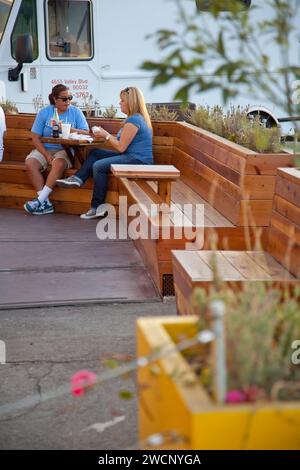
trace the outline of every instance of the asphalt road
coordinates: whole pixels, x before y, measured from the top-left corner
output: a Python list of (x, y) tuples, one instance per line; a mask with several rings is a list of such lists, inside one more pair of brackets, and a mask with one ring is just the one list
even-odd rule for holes
[[(0, 339), (6, 343), (6, 365), (0, 365), (0, 449), (92, 449), (99, 450), (138, 449), (136, 399), (124, 400), (119, 399), (120, 390), (135, 392), (134, 378), (117, 378), (97, 386), (83, 397), (73, 397), (69, 391), (61, 396), (52, 398), (40, 403), (38, 398), (62, 386), (69, 386), (71, 376), (79, 370), (87, 369), (100, 373), (108, 370), (103, 360), (120, 354), (122, 358), (135, 356), (135, 320), (141, 316), (154, 316), (175, 314), (175, 302), (165, 304), (157, 302), (78, 306), (73, 307), (32, 308), (0, 311)], [(30, 406), (15, 407), (26, 397), (35, 398)], [(11, 411), (7, 412), (7, 405)]]

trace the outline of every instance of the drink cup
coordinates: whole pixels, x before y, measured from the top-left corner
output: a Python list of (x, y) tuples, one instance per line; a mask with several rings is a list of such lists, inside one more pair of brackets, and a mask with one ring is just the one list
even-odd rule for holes
[(68, 139), (70, 134), (71, 124), (66, 123), (62, 123), (61, 126), (62, 134), (62, 138), (64, 139)]

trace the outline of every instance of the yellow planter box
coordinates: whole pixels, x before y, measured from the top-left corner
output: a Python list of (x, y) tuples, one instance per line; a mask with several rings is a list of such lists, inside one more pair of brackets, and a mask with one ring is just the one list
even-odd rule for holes
[[(154, 448), (176, 449), (300, 449), (300, 402), (274, 402), (266, 404), (246, 405), (217, 405), (211, 400), (182, 355), (176, 351), (152, 364), (138, 369), (139, 399), (139, 436), (144, 447), (151, 447), (146, 443), (149, 436), (159, 433), (165, 437), (164, 445)], [(190, 316), (185, 318), (173, 317), (142, 318), (137, 321), (137, 355), (141, 357), (162, 349), (172, 347), (173, 341), (180, 334), (191, 337), (195, 334), (197, 317)]]

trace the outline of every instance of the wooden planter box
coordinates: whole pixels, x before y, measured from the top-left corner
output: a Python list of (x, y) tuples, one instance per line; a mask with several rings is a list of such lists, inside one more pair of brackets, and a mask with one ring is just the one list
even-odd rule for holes
[(272, 154), (260, 154), (229, 141), (212, 133), (186, 123), (177, 123), (176, 134), (174, 141), (173, 163), (181, 172), (182, 178), (197, 192), (235, 225), (240, 226), (268, 226), (269, 224), (275, 187), (275, 178), (278, 167), (294, 167), (294, 155), (286, 153)]
[[(147, 437), (157, 433), (161, 433), (167, 438), (163, 445), (155, 448), (173, 449), (300, 449), (300, 402), (273, 402), (268, 404), (248, 405), (217, 405), (211, 401), (206, 392), (199, 383), (182, 355), (178, 351), (173, 353), (157, 361), (155, 369), (152, 365), (138, 369), (139, 399), (139, 437), (145, 448), (151, 448), (147, 443)], [(168, 347), (173, 345), (173, 340), (180, 335), (195, 336), (197, 317), (192, 316), (183, 318), (173, 317), (141, 318), (137, 323), (137, 353), (139, 357), (146, 355), (160, 348)], [(167, 439), (175, 433), (179, 438), (175, 443)]]
[(300, 278), (300, 168), (279, 168), (277, 174), (274, 200), (270, 227), (268, 233), (268, 240), (266, 248), (274, 257), (278, 261), (295, 276)]

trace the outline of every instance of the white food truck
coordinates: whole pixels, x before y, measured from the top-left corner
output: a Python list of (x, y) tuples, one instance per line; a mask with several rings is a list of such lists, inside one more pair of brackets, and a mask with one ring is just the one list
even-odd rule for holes
[[(33, 112), (37, 106), (48, 103), (48, 95), (52, 87), (60, 82), (67, 85), (79, 106), (96, 105), (96, 113), (112, 104), (118, 105), (118, 91), (127, 86), (139, 86), (143, 91), (148, 102), (168, 102), (172, 100), (179, 83), (175, 80), (166, 85), (150, 89), (152, 74), (139, 68), (144, 60), (159, 60), (160, 53), (153, 39), (148, 39), (147, 35), (152, 34), (160, 28), (176, 28), (177, 7), (175, 1), (168, 0), (0, 0), (0, 98), (13, 101), (21, 112)], [(203, 104), (220, 104), (220, 96), (216, 90), (206, 95), (191, 96), (191, 101)], [(201, 4), (205, 15), (205, 5), (213, 1), (195, 0), (181, 0), (188, 12), (196, 14), (196, 4), (201, 15)], [(235, 0), (242, 3), (245, 8), (251, 8), (257, 0)], [(275, 111), (272, 103), (251, 103), (266, 106), (277, 115), (282, 113), (279, 109)], [(270, 42), (268, 54), (272, 56), (272, 46)], [(296, 52), (299, 56), (299, 44), (295, 44)]]

